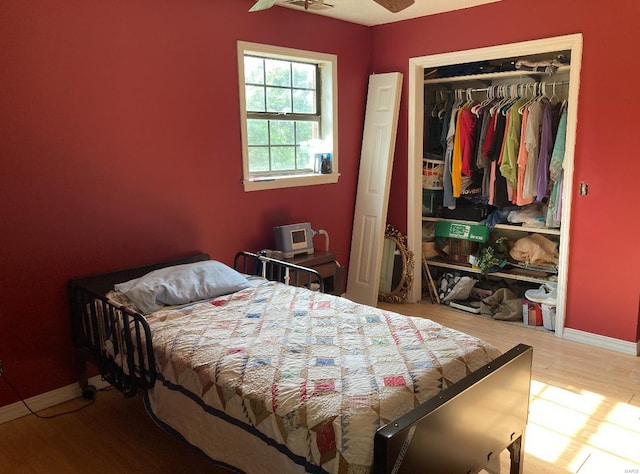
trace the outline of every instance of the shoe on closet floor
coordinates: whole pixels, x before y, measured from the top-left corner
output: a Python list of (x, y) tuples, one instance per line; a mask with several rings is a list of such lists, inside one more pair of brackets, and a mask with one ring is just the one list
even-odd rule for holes
[(525, 292), (525, 298), (530, 301), (537, 303), (545, 304), (555, 306), (557, 301), (557, 283), (553, 282), (546, 282), (537, 289), (530, 289)]

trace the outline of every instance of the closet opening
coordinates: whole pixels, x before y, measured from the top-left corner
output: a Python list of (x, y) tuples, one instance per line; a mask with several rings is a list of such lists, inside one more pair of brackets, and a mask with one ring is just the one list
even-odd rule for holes
[[(427, 257), (428, 267), (440, 276), (449, 270), (492, 280), (503, 278), (522, 296), (527, 289), (553, 288), (553, 315), (547, 313), (544, 326), (562, 337), (566, 304), (573, 169), (580, 69), (582, 52), (582, 34), (563, 36), (414, 58), (409, 61), (409, 109), (407, 238), (414, 255), (414, 284), (408, 301), (420, 302), (423, 292), (423, 254)], [(483, 176), (471, 180), (468, 162), (464, 162), (465, 169), (460, 172), (461, 159), (452, 156), (453, 136), (447, 141), (446, 127), (443, 135), (442, 125), (448, 110), (476, 106), (471, 117), (479, 126), (485, 106), (509, 116), (508, 108), (514, 107), (513, 124), (505, 126), (517, 131), (519, 141), (523, 114), (528, 117), (529, 107), (538, 99), (545, 106), (536, 105), (530, 110), (549, 107), (548, 114), (554, 113), (554, 135), (562, 128), (563, 158), (541, 191), (534, 187), (523, 188), (525, 168), (522, 164), (519, 177), (514, 159), (519, 150), (508, 151), (515, 175), (510, 174), (508, 163), (502, 167), (508, 185), (504, 192), (487, 178), (483, 188)], [(511, 247), (521, 239), (528, 242), (532, 238), (556, 248), (557, 262), (550, 262), (546, 269), (512, 259)], [(438, 235), (446, 235), (461, 224), (472, 230), (479, 221), (484, 227), (477, 232), (490, 232), (485, 236), (475, 236), (477, 242), (449, 239), (456, 247), (443, 253), (443, 239), (431, 244), (433, 227)], [(503, 261), (508, 267), (493, 267), (489, 274), (478, 260), (488, 242), (495, 242), (499, 237), (510, 246)], [(507, 221), (505, 216), (538, 207), (546, 222), (516, 222)], [(481, 163), (481, 154), (477, 154), (479, 169), (488, 177), (491, 166), (501, 168), (503, 149), (499, 164)], [(479, 127), (474, 136), (475, 143), (474, 154), (479, 153), (480, 131)], [(550, 173), (541, 169), (542, 184)], [(530, 173), (535, 169), (536, 159), (529, 164)], [(488, 220), (487, 213), (500, 210)], [(503, 224), (496, 220), (495, 215), (505, 219)], [(563, 113), (565, 125), (558, 127)], [(531, 156), (539, 156), (537, 147)], [(536, 147), (542, 146), (538, 135)], [(543, 158), (541, 168), (548, 166)], [(469, 203), (480, 204), (466, 208)]]

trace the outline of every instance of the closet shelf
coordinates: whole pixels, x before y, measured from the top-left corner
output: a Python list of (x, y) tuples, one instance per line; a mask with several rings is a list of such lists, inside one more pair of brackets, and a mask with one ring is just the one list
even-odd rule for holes
[[(493, 229), (511, 230), (516, 231), (545, 234), (554, 235), (560, 235), (560, 229), (554, 228), (544, 228), (525, 226), (513, 224), (497, 224)], [(478, 225), (480, 222), (472, 221), (468, 221), (453, 219), (446, 219), (435, 217), (430, 217), (422, 217), (422, 221), (435, 222), (441, 221), (461, 223), (462, 224)]]
[[(486, 277), (512, 279), (513, 280), (530, 282), (531, 283), (542, 284), (549, 281), (554, 281), (557, 279), (554, 275), (548, 278), (536, 275), (544, 272), (531, 271), (522, 269), (514, 268), (512, 269), (489, 273), (485, 274)], [(474, 273), (479, 274), (482, 272), (478, 269), (473, 267), (469, 264), (457, 263), (451, 263), (445, 262), (441, 257), (436, 257), (425, 260), (429, 266), (438, 267), (462, 271), (466, 273)]]
[(566, 66), (559, 66), (554, 75), (548, 75), (550, 73), (519, 70), (513, 71), (505, 71), (489, 73), (460, 76), (426, 79), (424, 80), (424, 84), (432, 84), (449, 83), (471, 81), (479, 81), (500, 78), (511, 78), (526, 77), (539, 79), (543, 77), (547, 78), (546, 82), (553, 82), (553, 77), (558, 74), (565, 73), (570, 71), (570, 65)]

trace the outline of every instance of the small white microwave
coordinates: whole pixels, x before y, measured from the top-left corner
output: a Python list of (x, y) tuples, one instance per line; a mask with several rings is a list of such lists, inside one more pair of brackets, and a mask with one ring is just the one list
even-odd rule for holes
[(276, 250), (282, 252), (283, 258), (291, 258), (299, 254), (314, 254), (313, 241), (313, 232), (310, 223), (300, 223), (298, 224), (293, 224), (273, 227)]

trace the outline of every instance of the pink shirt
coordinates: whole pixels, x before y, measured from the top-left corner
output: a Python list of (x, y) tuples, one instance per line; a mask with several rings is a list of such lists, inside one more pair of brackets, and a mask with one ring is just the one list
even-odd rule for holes
[(533, 197), (525, 198), (523, 193), (525, 174), (528, 157), (525, 135), (528, 119), (529, 111), (528, 107), (525, 107), (522, 118), (521, 137), (517, 161), (517, 190), (516, 190), (514, 203), (519, 206), (523, 206), (533, 202)]

